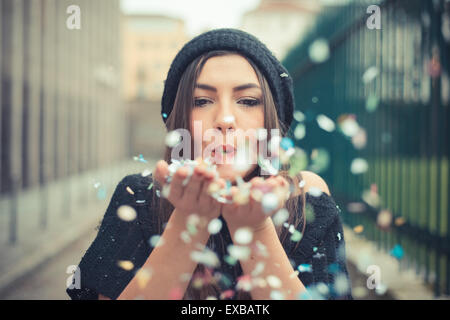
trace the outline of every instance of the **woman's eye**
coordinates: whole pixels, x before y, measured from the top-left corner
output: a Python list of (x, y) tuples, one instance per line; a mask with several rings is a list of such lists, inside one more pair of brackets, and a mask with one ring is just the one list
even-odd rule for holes
[(262, 102), (258, 99), (244, 99), (237, 102), (248, 106), (256, 106), (260, 104)]
[(207, 103), (209, 102), (209, 100), (203, 99), (195, 99), (194, 102), (194, 106), (202, 106)]

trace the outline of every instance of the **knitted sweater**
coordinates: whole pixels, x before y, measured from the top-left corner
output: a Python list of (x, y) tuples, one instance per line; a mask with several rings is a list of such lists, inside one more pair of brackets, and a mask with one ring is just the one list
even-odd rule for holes
[[(127, 175), (117, 186), (101, 223), (97, 236), (85, 253), (79, 264), (81, 280), (81, 288), (67, 289), (68, 295), (73, 299), (98, 299), (98, 293), (115, 300), (135, 275), (138, 269), (142, 267), (151, 253), (153, 248), (148, 241), (153, 235), (158, 234), (154, 210), (151, 203), (153, 188), (147, 190), (152, 181), (151, 176), (143, 177), (139, 174)], [(352, 299), (351, 292), (351, 286), (346, 265), (344, 236), (338, 207), (331, 196), (324, 193), (317, 197), (306, 192), (306, 199), (307, 205), (314, 213), (314, 219), (307, 219), (304, 233), (298, 247), (294, 250), (296, 243), (287, 238), (282, 244), (293, 265), (299, 272), (298, 276), (314, 299)], [(224, 253), (217, 249), (217, 240), (226, 241), (225, 246), (232, 243), (228, 229), (224, 223), (221, 231), (215, 235), (211, 235), (207, 245), (217, 252), (221, 263), (218, 271), (231, 278), (231, 286), (228, 288), (233, 289), (236, 283), (236, 278), (232, 271), (233, 267), (223, 261)], [(116, 212), (121, 205), (128, 205), (136, 209), (137, 218), (132, 221), (124, 221), (119, 218)], [(116, 263), (121, 260), (130, 260), (135, 267), (131, 270), (125, 270)], [(131, 188), (135, 194), (128, 193), (127, 187)], [(299, 208), (302, 208), (302, 200), (299, 196)]]

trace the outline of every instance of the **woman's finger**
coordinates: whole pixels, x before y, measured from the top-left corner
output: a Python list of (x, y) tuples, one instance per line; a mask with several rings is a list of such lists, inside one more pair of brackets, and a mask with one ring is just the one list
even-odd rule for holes
[(159, 160), (156, 164), (154, 171), (153, 176), (158, 183), (162, 186), (165, 184), (165, 177), (169, 174), (168, 165), (165, 160)]

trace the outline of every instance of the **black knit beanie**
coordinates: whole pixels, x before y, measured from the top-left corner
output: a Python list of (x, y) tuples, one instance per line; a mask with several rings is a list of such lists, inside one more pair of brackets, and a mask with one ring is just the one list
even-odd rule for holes
[(294, 108), (293, 82), (288, 72), (268, 48), (259, 40), (254, 36), (246, 32), (237, 29), (227, 28), (222, 28), (206, 32), (194, 38), (185, 44), (175, 57), (170, 67), (164, 86), (161, 114), (165, 123), (173, 107), (179, 83), (183, 73), (189, 64), (196, 58), (206, 52), (216, 50), (231, 50), (242, 54), (256, 64), (267, 80), (269, 84), (276, 105), (278, 116), (285, 125), (289, 127), (292, 121)]

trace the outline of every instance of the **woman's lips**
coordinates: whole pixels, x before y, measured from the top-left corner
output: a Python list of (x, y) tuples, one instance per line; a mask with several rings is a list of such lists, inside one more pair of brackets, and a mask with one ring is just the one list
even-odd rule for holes
[(219, 159), (223, 159), (224, 156), (226, 159), (233, 158), (236, 152), (236, 150), (233, 146), (229, 145), (221, 145), (212, 151), (212, 155), (214, 159), (215, 158), (217, 153), (220, 157)]

